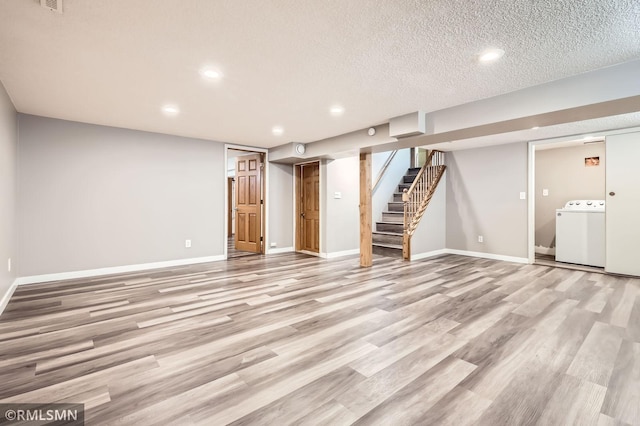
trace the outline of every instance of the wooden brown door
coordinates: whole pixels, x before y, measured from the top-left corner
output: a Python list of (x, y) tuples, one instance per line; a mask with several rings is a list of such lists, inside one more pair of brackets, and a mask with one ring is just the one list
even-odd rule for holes
[(319, 253), (319, 225), (320, 221), (319, 184), (319, 163), (313, 163), (300, 166), (301, 170), (300, 198), (299, 202), (300, 222), (299, 234), (300, 238), (300, 248), (301, 250)]
[(253, 154), (236, 157), (236, 175), (235, 179), (236, 195), (235, 236), (235, 246), (236, 250), (248, 251), (258, 253), (262, 253), (261, 232), (262, 206), (262, 184), (261, 180), (262, 168), (261, 154)]

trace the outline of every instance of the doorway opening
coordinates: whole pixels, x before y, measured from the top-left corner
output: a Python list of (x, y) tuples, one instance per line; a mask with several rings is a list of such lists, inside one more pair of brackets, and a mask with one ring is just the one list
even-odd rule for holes
[(263, 254), (265, 250), (264, 244), (265, 240), (266, 218), (265, 210), (266, 202), (266, 185), (265, 172), (266, 152), (258, 150), (247, 149), (240, 147), (226, 147), (226, 166), (226, 213), (227, 221), (225, 250), (227, 258), (232, 258)]
[(605, 223), (606, 193), (605, 166), (606, 160), (605, 137), (595, 137), (566, 140), (531, 141), (529, 149), (530, 162), (529, 193), (530, 220), (529, 229), (529, 262), (537, 264), (591, 272), (604, 272), (605, 264)]
[(317, 256), (320, 255), (320, 163), (318, 161), (295, 165), (295, 210), (296, 208), (295, 247), (296, 251)]

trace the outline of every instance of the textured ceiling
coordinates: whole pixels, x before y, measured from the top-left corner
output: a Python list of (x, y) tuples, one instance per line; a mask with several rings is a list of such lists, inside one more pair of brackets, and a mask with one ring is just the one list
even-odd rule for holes
[[(64, 0), (64, 15), (43, 10), (37, 0), (0, 0), (0, 77), (19, 112), (58, 118), (266, 147), (277, 146), (290, 141), (310, 142), (385, 122), (390, 118), (417, 110), (433, 111), (640, 58), (640, 2), (636, 0), (480, 0), (253, 0)], [(478, 63), (475, 56), (487, 47), (499, 47), (507, 53), (499, 62), (489, 65)], [(225, 76), (217, 83), (203, 82), (198, 71), (205, 65), (216, 66)], [(162, 103), (178, 104), (182, 114), (168, 119), (159, 111)], [(342, 117), (330, 116), (329, 108), (336, 103), (346, 108)], [(271, 135), (271, 128), (277, 124), (285, 128), (282, 136)]]

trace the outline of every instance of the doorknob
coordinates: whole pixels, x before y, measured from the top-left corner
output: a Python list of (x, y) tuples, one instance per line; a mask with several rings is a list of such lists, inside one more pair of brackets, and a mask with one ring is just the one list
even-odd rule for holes
[(299, 215), (303, 218), (305, 218), (305, 215), (306, 214), (302, 213)]
[(616, 194), (616, 193), (612, 191), (610, 192), (609, 193), (610, 196), (615, 196)]

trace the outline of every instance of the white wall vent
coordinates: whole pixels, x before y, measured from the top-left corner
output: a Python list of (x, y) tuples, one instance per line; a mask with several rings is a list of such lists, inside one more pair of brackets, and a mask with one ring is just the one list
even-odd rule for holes
[(41, 6), (52, 11), (59, 13), (63, 13), (62, 4), (62, 0), (40, 0), (40, 2)]

